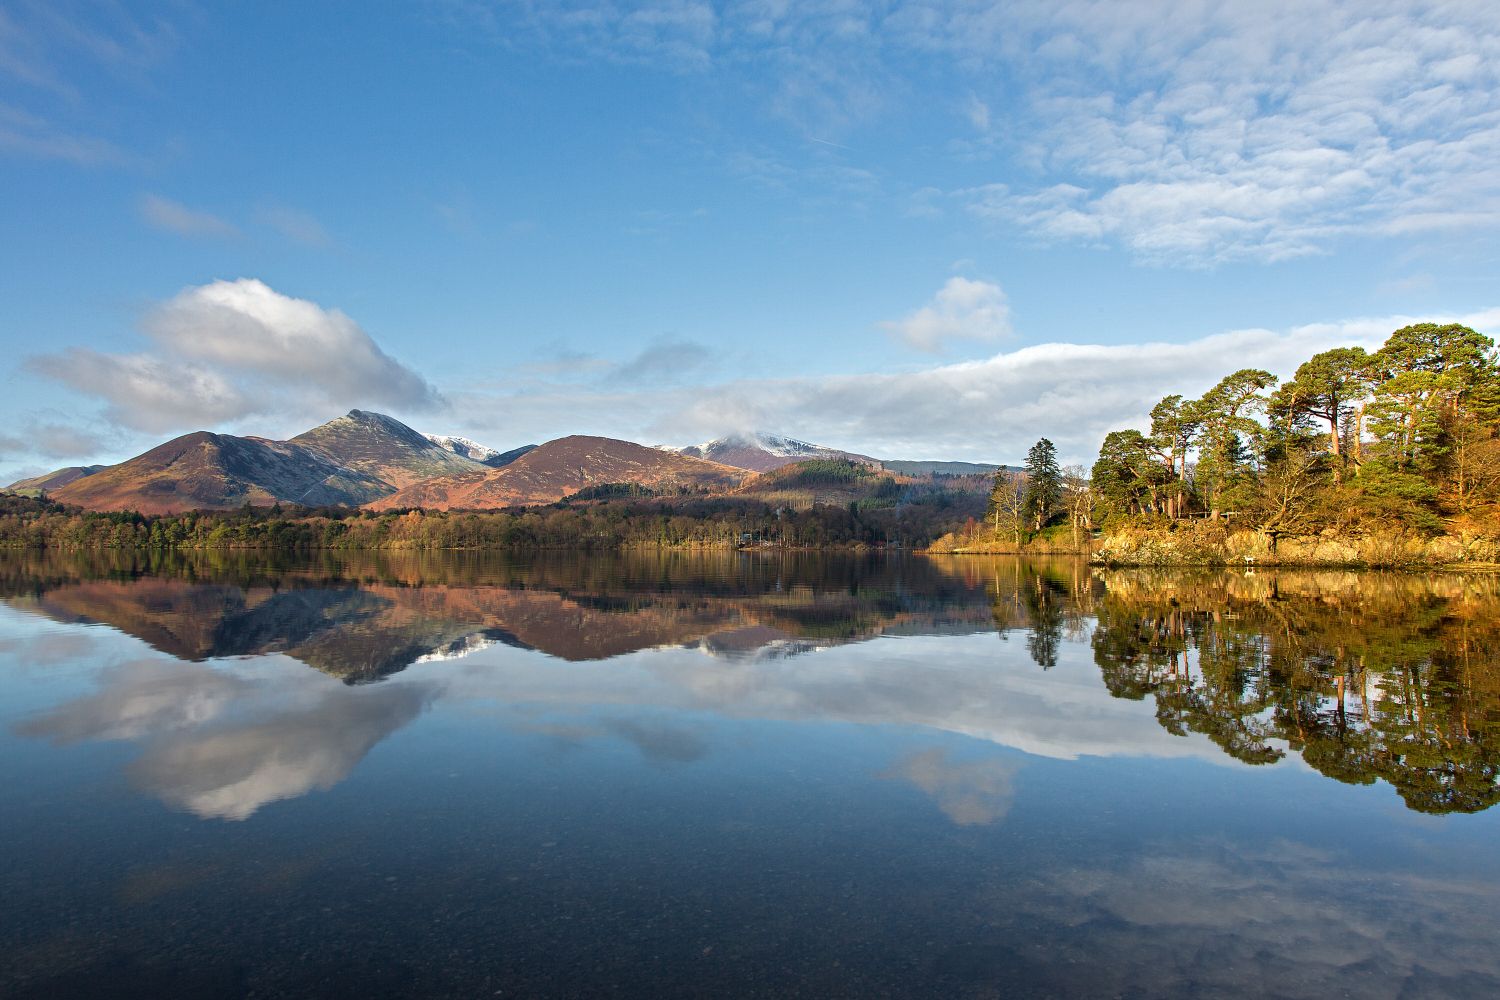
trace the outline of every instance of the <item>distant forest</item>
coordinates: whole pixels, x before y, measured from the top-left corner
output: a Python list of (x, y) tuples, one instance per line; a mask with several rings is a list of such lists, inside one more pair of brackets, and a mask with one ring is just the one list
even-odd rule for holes
[(154, 516), (130, 512), (88, 512), (36, 498), (0, 495), (0, 546), (60, 548), (475, 549), (617, 548), (635, 546), (706, 546), (777, 545), (797, 547), (886, 546), (920, 547), (983, 510), (983, 494), (928, 484), (905, 486), (848, 462), (823, 460), (788, 470), (776, 479), (779, 489), (770, 499), (692, 496), (660, 497), (632, 484), (606, 484), (550, 506), (475, 512), (398, 511), (377, 513), (348, 508), (246, 507), (233, 511), (210, 511)]

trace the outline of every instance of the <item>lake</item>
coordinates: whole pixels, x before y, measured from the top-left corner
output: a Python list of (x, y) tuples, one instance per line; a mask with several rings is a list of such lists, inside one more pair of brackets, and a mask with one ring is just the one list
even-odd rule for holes
[(1144, 997), (1476, 997), (1500, 992), (1500, 577), (1313, 572), (1105, 571), (1072, 562), (787, 553), (639, 554), (89, 557), (20, 552), (0, 557), (0, 990), (7, 997), (387, 996)]

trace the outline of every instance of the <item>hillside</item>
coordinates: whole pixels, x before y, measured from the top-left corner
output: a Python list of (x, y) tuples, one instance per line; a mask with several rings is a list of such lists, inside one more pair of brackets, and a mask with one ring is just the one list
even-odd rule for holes
[(90, 465), (65, 467), (43, 475), (16, 481), (5, 488), (7, 492), (11, 492), (34, 496), (44, 493), (49, 493), (108, 468), (104, 465)]
[(134, 510), (150, 514), (202, 509), (223, 509), (288, 502), (312, 505), (361, 503), (390, 490), (381, 480), (339, 466), (323, 455), (293, 443), (200, 432), (180, 436), (127, 461), (78, 480), (50, 493), (57, 501), (96, 510)]
[(354, 409), (347, 414), (296, 436), (289, 442), (315, 452), (334, 464), (388, 484), (388, 493), (427, 479), (482, 471), (488, 467), (475, 460), (446, 449), (403, 423), (385, 415)]
[(655, 489), (730, 490), (745, 478), (745, 471), (720, 464), (615, 439), (586, 436), (570, 436), (542, 444), (501, 469), (441, 478), (418, 484), (368, 504), (372, 510), (385, 510), (418, 507), (433, 509), (486, 509), (552, 503), (586, 488), (608, 483), (635, 483)]

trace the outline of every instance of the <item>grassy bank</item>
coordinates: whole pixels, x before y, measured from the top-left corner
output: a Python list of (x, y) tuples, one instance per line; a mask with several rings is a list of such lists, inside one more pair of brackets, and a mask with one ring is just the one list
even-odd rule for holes
[(1004, 533), (998, 534), (977, 522), (972, 522), (960, 530), (942, 535), (926, 547), (925, 551), (931, 554), (1059, 556), (1089, 555), (1094, 547), (1089, 533), (1075, 534), (1069, 525), (1054, 525), (1037, 532)]
[(1094, 562), (1110, 566), (1229, 566), (1262, 565), (1310, 567), (1356, 567), (1401, 569), (1486, 568), (1500, 562), (1500, 539), (1482, 535), (1446, 534), (1428, 537), (1396, 527), (1380, 533), (1349, 534), (1327, 531), (1315, 535), (1279, 536), (1199, 520), (1167, 527), (1124, 527), (1107, 532), (1094, 549)]

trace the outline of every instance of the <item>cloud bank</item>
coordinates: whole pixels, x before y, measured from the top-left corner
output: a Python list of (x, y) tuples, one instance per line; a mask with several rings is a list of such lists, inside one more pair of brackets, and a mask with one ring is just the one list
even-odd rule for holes
[(28, 369), (105, 403), (105, 418), (125, 428), (152, 433), (189, 430), (273, 414), (280, 420), (295, 418), (318, 422), (353, 406), (424, 412), (440, 405), (441, 396), (424, 378), (386, 354), (357, 323), (341, 311), (281, 294), (258, 280), (241, 279), (188, 288), (148, 312), (140, 325), (154, 347), (150, 352), (115, 354), (77, 347), (27, 360)]
[(1252, 329), (1223, 332), (1183, 342), (1124, 345), (1057, 343), (1026, 346), (984, 359), (891, 373), (737, 379), (706, 385), (633, 390), (608, 381), (584, 384), (540, 380), (451, 393), (470, 436), (501, 442), (543, 440), (562, 432), (593, 433), (680, 444), (747, 430), (778, 432), (879, 457), (934, 458), (1018, 463), (1030, 445), (1043, 435), (1055, 442), (1064, 461), (1091, 462), (1106, 432), (1147, 423), (1150, 406), (1167, 394), (1199, 395), (1235, 368), (1256, 366), (1286, 378), (1310, 355), (1339, 345), (1378, 347), (1395, 328), (1425, 319), (1451, 319), (1492, 335), (1500, 334), (1500, 307), (1474, 314), (1444, 318), (1395, 316), (1306, 325), (1280, 331)]

